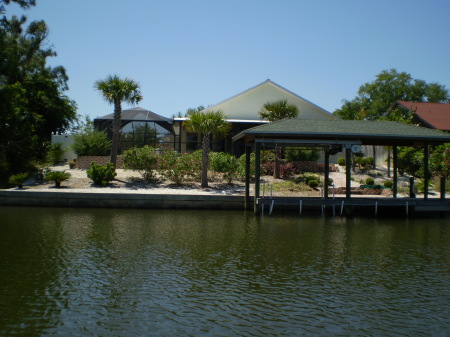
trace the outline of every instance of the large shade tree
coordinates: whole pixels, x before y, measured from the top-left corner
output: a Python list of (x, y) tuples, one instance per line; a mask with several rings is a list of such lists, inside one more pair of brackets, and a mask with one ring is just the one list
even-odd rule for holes
[(122, 104), (122, 102), (131, 104), (135, 104), (141, 101), (142, 97), (139, 84), (131, 79), (125, 78), (123, 79), (116, 75), (110, 75), (105, 79), (96, 81), (94, 85), (95, 89), (101, 92), (102, 95), (107, 102), (114, 105), (114, 116), (112, 126), (112, 144), (110, 161), (115, 167), (116, 163), (120, 138)]
[(334, 114), (342, 119), (351, 120), (377, 120), (381, 119), (408, 122), (412, 116), (406, 115), (394, 107), (394, 103), (398, 100), (421, 102), (447, 102), (450, 98), (448, 90), (444, 86), (437, 83), (427, 83), (423, 80), (413, 79), (411, 75), (405, 72), (398, 72), (394, 69), (380, 71), (375, 80), (361, 85), (356, 96), (353, 100), (345, 100), (341, 108), (336, 110)]
[[(0, 179), (6, 175), (20, 171), (28, 170), (31, 162), (43, 160), (46, 155), (52, 132), (64, 132), (76, 117), (76, 104), (63, 94), (68, 88), (67, 83), (68, 79), (65, 69), (61, 66), (52, 67), (47, 64), (47, 58), (56, 56), (56, 52), (51, 49), (47, 40), (48, 32), (47, 26), (44, 21), (35, 21), (26, 26), (27, 19), (23, 16), (19, 18), (15, 16), (6, 18), (6, 6), (10, 1), (0, 0), (0, 11), (3, 16), (0, 21)], [(14, 1), (25, 8), (34, 5), (34, 1), (28, 0)]]
[(220, 136), (225, 136), (229, 131), (231, 126), (229, 122), (227, 122), (225, 115), (221, 110), (216, 110), (204, 111), (206, 112), (196, 111), (190, 113), (187, 120), (183, 122), (183, 126), (190, 132), (196, 132), (202, 135), (202, 164), (201, 187), (208, 187), (208, 183), (207, 174), (209, 162), (209, 154), (211, 141), (211, 137)]
[[(298, 107), (294, 104), (290, 103), (285, 99), (279, 99), (281, 100), (271, 101), (265, 103), (259, 112), (260, 117), (269, 121), (272, 122), (288, 118), (296, 118), (299, 113)], [(281, 155), (282, 149), (276, 146), (275, 153), (274, 178), (280, 178), (280, 165)]]

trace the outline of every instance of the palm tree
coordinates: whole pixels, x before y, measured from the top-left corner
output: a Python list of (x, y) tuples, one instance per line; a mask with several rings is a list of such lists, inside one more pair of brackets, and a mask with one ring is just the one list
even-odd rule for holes
[(118, 152), (121, 124), (122, 101), (131, 104), (135, 104), (141, 101), (142, 97), (139, 84), (133, 80), (127, 78), (122, 79), (116, 75), (110, 75), (104, 80), (99, 80), (95, 82), (94, 87), (96, 90), (100, 91), (107, 102), (114, 105), (114, 117), (112, 125), (112, 144), (110, 161), (115, 167)]
[(211, 136), (223, 136), (227, 134), (231, 126), (226, 120), (225, 114), (219, 110), (216, 111), (212, 110), (210, 111), (202, 112), (198, 111), (190, 113), (187, 120), (183, 121), (183, 125), (188, 131), (200, 133), (203, 136), (202, 141), (202, 166), (201, 187), (203, 188), (208, 187), (207, 173), (209, 161), (209, 153), (211, 140)]
[[(275, 101), (270, 101), (266, 103), (262, 107), (259, 112), (261, 118), (272, 122), (288, 118), (296, 118), (299, 113), (297, 106), (293, 104), (288, 103), (287, 99), (282, 99)], [(276, 147), (275, 155), (274, 178), (280, 178), (280, 166), (281, 152), (281, 148)]]

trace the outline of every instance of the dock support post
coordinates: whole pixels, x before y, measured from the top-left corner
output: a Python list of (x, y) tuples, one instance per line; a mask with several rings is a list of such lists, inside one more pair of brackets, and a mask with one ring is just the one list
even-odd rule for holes
[(351, 198), (351, 147), (349, 146), (347, 146), (345, 150), (346, 159), (346, 198), (349, 199)]
[(378, 203), (379, 202), (375, 202), (375, 217), (377, 215)]
[(341, 202), (340, 216), (344, 215), (343, 214), (344, 206), (344, 201), (341, 201)]
[(302, 213), (302, 200), (300, 200), (299, 203), (299, 215), (303, 214)]
[(250, 209), (250, 158), (251, 150), (250, 146), (246, 146), (245, 149), (245, 160), (246, 158), (245, 165), (245, 209), (248, 210)]
[(424, 148), (424, 197), (425, 201), (427, 198), (428, 200), (429, 188), (428, 189), (430, 175), (429, 172), (429, 148), (428, 143), (425, 143)]
[(330, 172), (329, 165), (330, 167), (329, 161), (330, 153), (328, 149), (326, 149), (325, 152), (325, 161), (324, 166), (325, 164), (324, 171), (324, 189), (325, 187), (324, 194), (324, 198), (327, 199), (328, 199), (328, 195), (329, 177), (329, 170)]
[(398, 166), (397, 155), (397, 146), (393, 146), (393, 198), (397, 198), (398, 186), (398, 174), (397, 170)]
[(410, 177), (409, 180), (409, 192), (410, 198), (415, 198), (414, 185), (414, 177)]
[(261, 173), (260, 166), (260, 154), (261, 144), (257, 142), (255, 144), (255, 182), (254, 209), (254, 213), (257, 214), (259, 213), (258, 205), (257, 203), (260, 193), (260, 171)]
[(408, 218), (409, 214), (409, 204), (410, 203), (406, 202), (406, 215)]
[(446, 178), (442, 176), (440, 179), (440, 198), (441, 200), (445, 200), (446, 194)]

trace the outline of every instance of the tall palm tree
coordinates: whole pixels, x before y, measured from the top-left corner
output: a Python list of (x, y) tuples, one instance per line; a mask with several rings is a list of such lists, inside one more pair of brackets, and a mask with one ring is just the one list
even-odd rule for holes
[(115, 167), (117, 158), (120, 136), (121, 123), (122, 101), (131, 104), (135, 104), (141, 101), (142, 97), (139, 84), (133, 80), (127, 78), (123, 79), (115, 75), (110, 75), (104, 80), (99, 80), (95, 82), (94, 87), (96, 90), (100, 91), (104, 98), (107, 102), (114, 105), (114, 117), (112, 125), (112, 144), (110, 161)]
[[(281, 99), (276, 101), (270, 101), (266, 103), (262, 107), (259, 112), (260, 117), (269, 121), (272, 122), (288, 118), (295, 118), (299, 115), (299, 111), (296, 105), (290, 103), (285, 99)], [(276, 146), (275, 153), (274, 178), (280, 178), (280, 170), (281, 148)]]
[(209, 111), (203, 112), (198, 111), (190, 113), (188, 119), (183, 122), (183, 126), (190, 132), (196, 132), (202, 134), (202, 166), (201, 187), (203, 188), (208, 187), (208, 182), (207, 175), (209, 160), (209, 153), (211, 140), (211, 136), (223, 136), (227, 134), (231, 126), (226, 120), (225, 114), (219, 110), (213, 110)]

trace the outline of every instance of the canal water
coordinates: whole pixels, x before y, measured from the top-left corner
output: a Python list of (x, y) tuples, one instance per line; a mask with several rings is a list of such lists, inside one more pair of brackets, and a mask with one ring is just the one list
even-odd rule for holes
[(448, 219), (390, 219), (314, 217), (279, 214), (263, 218), (239, 211), (191, 211), (84, 209), (0, 207), (0, 336), (312, 336), (449, 336), (450, 329), (450, 224)]

